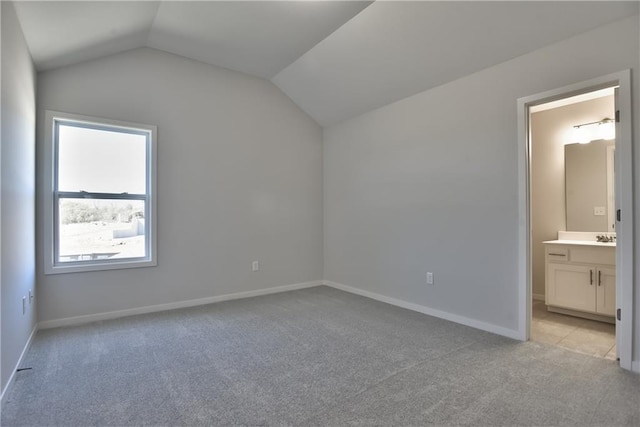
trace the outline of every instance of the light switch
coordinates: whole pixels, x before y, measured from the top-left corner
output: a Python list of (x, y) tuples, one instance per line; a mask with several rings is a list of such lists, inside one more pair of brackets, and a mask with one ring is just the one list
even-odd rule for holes
[(604, 216), (605, 214), (605, 207), (601, 206), (597, 206), (595, 207), (594, 208), (594, 216)]

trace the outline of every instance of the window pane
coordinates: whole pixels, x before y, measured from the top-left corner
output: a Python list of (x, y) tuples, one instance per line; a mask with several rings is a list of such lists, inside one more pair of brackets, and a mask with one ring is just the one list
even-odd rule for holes
[(75, 192), (82, 191), (92, 192), (146, 194), (146, 135), (142, 135), (104, 130), (92, 129), (64, 124), (60, 124), (58, 138), (58, 190)]
[(60, 199), (59, 208), (59, 256), (58, 262), (69, 262), (89, 260), (126, 258), (138, 258), (146, 256), (145, 233), (145, 202), (140, 200), (109, 200), (87, 199), (66, 199)]

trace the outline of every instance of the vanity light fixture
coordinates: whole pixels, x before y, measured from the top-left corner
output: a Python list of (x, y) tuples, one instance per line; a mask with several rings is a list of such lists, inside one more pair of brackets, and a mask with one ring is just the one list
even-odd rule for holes
[(575, 125), (573, 128), (573, 141), (582, 144), (586, 144), (594, 140), (610, 140), (615, 138), (615, 124), (613, 119), (605, 118), (599, 121)]
[(606, 118), (599, 122), (601, 123), (598, 126), (598, 139), (609, 140), (615, 139), (615, 124), (613, 119)]

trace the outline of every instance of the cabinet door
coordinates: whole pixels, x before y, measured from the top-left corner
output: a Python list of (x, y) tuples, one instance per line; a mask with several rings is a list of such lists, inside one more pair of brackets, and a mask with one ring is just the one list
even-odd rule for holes
[(616, 290), (615, 281), (616, 283), (615, 268), (601, 267), (597, 269), (597, 276), (596, 280), (597, 286), (597, 294), (596, 298), (597, 302), (597, 312), (604, 315), (615, 316), (616, 304)]
[(595, 291), (596, 268), (569, 264), (549, 263), (547, 266), (547, 277), (548, 281), (547, 292), (547, 304), (555, 306), (584, 311), (596, 312), (596, 289)]

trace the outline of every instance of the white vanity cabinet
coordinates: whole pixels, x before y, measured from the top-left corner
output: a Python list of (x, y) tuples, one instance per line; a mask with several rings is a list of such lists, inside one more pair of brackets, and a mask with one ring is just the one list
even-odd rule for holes
[(596, 297), (596, 312), (604, 315), (615, 316), (616, 308), (616, 282), (615, 267), (599, 267), (597, 272), (598, 276), (598, 283)]
[(616, 307), (615, 272), (615, 245), (600, 244), (587, 242), (573, 243), (558, 241), (545, 242), (546, 277), (546, 304), (549, 310), (591, 318), (610, 321), (614, 319), (600, 319), (601, 315), (608, 318), (615, 316)]

